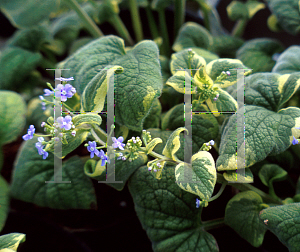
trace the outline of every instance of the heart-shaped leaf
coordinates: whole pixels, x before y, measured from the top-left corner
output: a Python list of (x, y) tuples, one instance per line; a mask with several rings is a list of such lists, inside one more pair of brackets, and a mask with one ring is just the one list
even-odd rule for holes
[(265, 233), (267, 230), (263, 223), (260, 221), (259, 214), (260, 211), (269, 205), (264, 204), (261, 197), (256, 193), (252, 191), (244, 191), (246, 192), (241, 192), (234, 196), (227, 204), (225, 211), (225, 223), (235, 230), (240, 236), (246, 240), (255, 247), (262, 245)]
[(34, 138), (23, 143), (18, 154), (14, 168), (11, 190), (12, 197), (23, 201), (30, 202), (43, 207), (47, 207), (57, 209), (95, 209), (97, 204), (94, 187), (90, 180), (82, 171), (83, 163), (79, 157), (75, 156), (62, 163), (62, 181), (71, 181), (71, 183), (45, 183), (45, 181), (54, 181), (54, 156), (50, 152), (47, 159), (43, 160), (36, 149), (35, 144), (37, 141), (37, 137)]
[(300, 64), (298, 58), (299, 60), (300, 54), (300, 46), (291, 46), (282, 53), (277, 60), (275, 65), (272, 70), (272, 72), (283, 74), (289, 74), (300, 71)]

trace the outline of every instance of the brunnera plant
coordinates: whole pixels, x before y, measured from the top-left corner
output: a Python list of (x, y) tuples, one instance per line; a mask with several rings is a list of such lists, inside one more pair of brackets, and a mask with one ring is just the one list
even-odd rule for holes
[[(115, 162), (115, 180), (123, 183), (107, 183), (120, 192), (127, 185), (134, 201), (136, 213), (151, 242), (154, 251), (219, 251), (217, 241), (209, 231), (223, 225), (228, 225), (255, 248), (262, 245), (266, 231), (270, 230), (291, 251), (299, 251), (300, 243), (300, 179), (295, 187), (295, 194), (283, 199), (276, 194), (274, 181), (290, 180), (288, 169), (275, 160), (277, 156), (287, 159), (299, 158), (299, 149), (294, 149), (294, 157), (288, 149), (298, 147), (300, 134), (300, 112), (297, 92), (300, 85), (299, 45), (287, 49), (277, 40), (262, 38), (244, 42), (241, 38), (248, 21), (260, 10), (268, 6), (272, 13), (268, 20), (269, 28), (274, 31), (282, 29), (296, 36), (300, 29), (299, 2), (279, 0), (232, 2), (227, 7), (228, 17), (237, 23), (230, 34), (223, 28), (216, 10), (207, 0), (196, 1), (204, 15), (204, 26), (191, 22), (184, 23), (185, 0), (163, 1), (120, 1), (109, 0), (80, 3), (85, 1), (66, 0), (59, 6), (56, 1), (45, 1), (39, 5), (30, 0), (25, 9), (17, 6), (15, 1), (0, 1), (0, 8), (14, 25), (20, 29), (7, 43), (0, 55), (0, 87), (5, 90), (0, 92), (1, 119), (0, 124), (0, 169), (3, 163), (2, 146), (15, 140), (27, 129), (15, 161), (11, 186), (0, 176), (0, 230), (4, 227), (9, 208), (9, 197), (54, 209), (97, 209), (95, 189), (91, 180), (107, 181), (107, 163)], [(239, 192), (228, 201), (223, 218), (203, 221), (202, 210), (221, 197), (226, 186), (235, 187)], [(107, 91), (109, 84), (108, 70), (114, 73), (115, 136), (106, 134), (106, 115), (99, 112), (108, 110)], [(245, 165), (238, 168), (236, 159), (237, 145), (236, 116), (244, 116)], [(201, 111), (192, 115), (192, 133), (185, 128), (185, 105), (181, 100), (185, 91), (187, 78), (191, 83), (191, 103), (193, 111)], [(25, 240), (25, 234), (11, 233), (0, 237), (0, 251), (16, 251), (19, 244)], [(61, 69), (67, 69), (59, 79), (61, 83), (54, 87), (48, 80), (46, 89), (38, 67)], [(175, 42), (171, 47), (165, 17), (165, 8), (175, 2)], [(131, 37), (119, 14), (119, 5), (131, 10), (135, 41)], [(237, 101), (237, 69), (244, 69), (245, 91), (243, 108)], [(145, 7), (153, 40), (144, 40), (138, 10)], [(71, 183), (44, 183), (54, 179), (54, 157), (62, 159), (62, 179)], [(184, 162), (184, 132), (192, 134), (192, 155), (189, 162)], [(98, 26), (105, 22), (111, 23), (119, 35), (104, 35)], [(66, 160), (64, 158), (83, 144), (89, 153), (88, 158), (74, 155)], [(65, 115), (55, 118), (53, 109), (58, 93)], [(269, 191), (258, 190), (253, 179), (256, 174)], [(93, 37), (77, 38), (81, 29), (86, 29)], [(159, 31), (153, 15), (154, 11), (158, 12), (161, 30)], [(185, 169), (189, 169), (190, 180), (183, 182)], [(62, 152), (56, 152), (55, 143), (62, 143)], [(162, 112), (162, 104), (170, 105), (170, 110)], [(216, 161), (210, 151), (213, 147), (218, 156)], [(237, 169), (245, 170), (245, 176), (239, 176)], [(61, 62), (55, 58), (66, 54), (66, 58)], [(114, 155), (108, 155), (109, 149)]]

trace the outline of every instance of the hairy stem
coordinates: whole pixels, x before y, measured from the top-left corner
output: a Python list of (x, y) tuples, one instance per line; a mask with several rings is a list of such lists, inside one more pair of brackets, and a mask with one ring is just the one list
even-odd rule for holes
[(225, 226), (224, 219), (225, 218), (220, 218), (216, 219), (207, 221), (203, 221), (202, 223), (202, 227), (200, 228), (204, 228), (207, 231), (211, 229), (214, 229), (220, 227)]
[(138, 7), (137, 2), (136, 0), (129, 0), (129, 4), (131, 16), (132, 21), (135, 34), (136, 39), (138, 42), (142, 40), (143, 38), (143, 33), (142, 29), (140, 16)]
[(223, 192), (226, 186), (226, 185), (227, 184), (223, 183), (220, 189), (217, 194), (209, 199), (208, 202), (209, 202), (216, 200), (220, 195), (221, 197), (221, 195)]
[(111, 24), (116, 30), (120, 36), (124, 38), (127, 43), (131, 46), (135, 45), (134, 44), (134, 42), (129, 33), (126, 27), (123, 22), (119, 16), (119, 15), (116, 14), (112, 16), (109, 21)]
[(163, 39), (163, 43), (162, 47), (163, 51), (163, 54), (168, 57), (170, 56), (170, 47), (168, 31), (166, 23), (165, 12), (163, 9), (159, 9), (161, 10), (158, 10), (159, 17), (159, 21), (161, 28), (161, 35)]
[(176, 17), (174, 21), (174, 36), (176, 39), (179, 30), (183, 24), (184, 23), (185, 15), (185, 8), (186, 0), (175, 0), (175, 17)]
[(159, 37), (159, 34), (157, 26), (154, 18), (150, 6), (148, 6), (144, 9), (146, 9), (146, 13), (147, 17), (150, 30), (151, 34), (153, 39), (155, 39)]
[(242, 37), (246, 26), (248, 21), (244, 19), (242, 20), (238, 20), (235, 25), (232, 31), (232, 36), (238, 37)]
[(65, 1), (78, 15), (81, 19), (87, 29), (94, 38), (98, 38), (102, 36), (103, 36), (103, 34), (99, 28), (95, 23), (89, 16), (81, 7), (77, 2), (76, 0), (65, 0)]

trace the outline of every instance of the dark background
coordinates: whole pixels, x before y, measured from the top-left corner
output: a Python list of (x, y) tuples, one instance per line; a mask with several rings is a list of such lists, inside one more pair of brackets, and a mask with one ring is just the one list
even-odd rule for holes
[[(22, 243), (18, 251), (23, 252), (41, 251), (46, 252), (54, 251), (58, 252), (63, 251), (81, 252), (88, 251), (141, 251), (148, 252), (152, 251), (151, 243), (141, 225), (134, 210), (134, 205), (130, 194), (127, 188), (120, 192), (108, 186), (93, 181), (97, 193), (98, 211), (74, 210), (63, 211), (37, 207), (32, 204), (12, 199), (10, 212), (4, 229), (1, 234), (15, 232), (26, 233), (26, 242)], [(266, 233), (263, 245), (259, 248), (254, 248), (230, 228), (226, 226), (209, 231), (216, 239), (221, 251), (259, 251), (263, 252), (280, 251), (288, 251), (274, 235), (269, 232)], [(292, 36), (284, 32), (274, 33), (268, 29), (266, 21), (271, 12), (267, 8), (258, 12), (249, 23), (245, 31), (243, 38), (247, 40), (260, 37), (277, 38), (287, 47), (296, 44), (300, 44), (300, 37)], [(226, 204), (233, 195), (231, 188), (227, 187), (219, 199), (210, 203), (208, 208), (203, 209), (203, 220), (208, 220), (223, 217)], [(22, 140), (21, 136), (16, 142), (4, 146), (4, 163), (1, 174), (10, 182), (13, 163)], [(16, 30), (9, 22), (1, 12), (0, 21), (2, 28), (0, 32), (0, 49), (4, 43)], [(217, 7), (224, 27), (230, 31), (235, 24), (227, 18), (226, 7), (231, 0), (222, 0)], [(189, 3), (189, 9), (187, 13), (186, 21), (202, 22), (196, 15), (194, 4)], [(129, 12), (124, 10), (119, 14), (134, 38)], [(166, 13), (172, 43), (172, 37), (174, 17), (171, 7)], [(141, 15), (145, 37), (150, 39), (145, 12), (141, 10)], [(100, 26), (105, 35), (116, 34), (110, 24), (104, 24)], [(282, 183), (279, 188), (285, 188), (286, 197), (294, 194), (287, 184)], [(88, 154), (85, 148), (81, 147), (73, 153), (81, 156)], [(263, 184), (257, 184), (260, 189), (265, 190)], [(82, 31), (80, 36), (86, 36), (87, 32)], [(260, 180), (255, 176), (255, 182)], [(216, 160), (216, 153), (213, 154)]]

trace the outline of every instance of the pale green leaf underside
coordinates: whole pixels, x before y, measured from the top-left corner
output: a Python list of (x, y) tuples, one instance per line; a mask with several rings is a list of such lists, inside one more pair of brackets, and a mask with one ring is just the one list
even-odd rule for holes
[(21, 233), (11, 233), (9, 234), (8, 234), (0, 236), (0, 251), (5, 251), (5, 249), (9, 249), (7, 251), (11, 250), (12, 251), (17, 251), (17, 249), (20, 243), (24, 242), (25, 240), (26, 235)]
[[(264, 160), (269, 155), (276, 155), (286, 150), (291, 144), (293, 139), (291, 129), (294, 127), (296, 118), (300, 117), (300, 109), (291, 107), (286, 109), (282, 109), (277, 113), (266, 109), (262, 107), (247, 105), (245, 107), (245, 157), (236, 157), (236, 150), (237, 139), (236, 122), (237, 118), (235, 114), (231, 116), (223, 132), (220, 145), (219, 152), (220, 154), (217, 160), (217, 170), (232, 170), (246, 168), (257, 162)], [(238, 168), (236, 158), (240, 159), (242, 166)], [(244, 116), (239, 109), (236, 115), (240, 116)], [(237, 146), (238, 149), (244, 145), (242, 142), (242, 146)], [(245, 159), (245, 167), (243, 167), (244, 161)], [(242, 141), (244, 136), (241, 135)]]
[(272, 185), (273, 182), (283, 180), (286, 178), (287, 174), (287, 172), (282, 168), (278, 165), (274, 164), (266, 164), (262, 166), (262, 167), (259, 171), (258, 175), (264, 185), (268, 186)]
[(267, 229), (265, 228), (263, 223), (259, 220), (259, 212), (268, 205), (263, 204), (262, 198), (256, 193), (252, 191), (246, 191), (238, 194), (233, 197), (227, 204), (225, 211), (225, 223), (235, 230), (240, 236), (246, 240), (255, 247), (259, 247), (263, 242), (264, 236)]
[(262, 221), (268, 220), (266, 227), (273, 233), (275, 234), (282, 243), (288, 247), (290, 252), (298, 252), (300, 245), (300, 214), (299, 216), (300, 208), (300, 203), (293, 203), (269, 208), (262, 210), (259, 216)]
[(175, 173), (176, 181), (179, 187), (186, 191), (199, 196), (201, 200), (206, 200), (210, 198), (213, 192), (216, 181), (216, 174), (215, 163), (213, 158), (209, 152), (204, 151), (200, 151), (192, 156), (192, 167), (184, 163), (178, 164), (175, 168)]
[(250, 169), (248, 168), (244, 169), (239, 169), (239, 171), (227, 171), (223, 173), (224, 178), (228, 181), (238, 183), (253, 183), (253, 175)]
[(174, 166), (166, 166), (163, 170), (161, 180), (157, 180), (147, 169), (147, 166), (143, 166), (135, 172), (129, 181), (128, 186), (134, 202), (137, 215), (141, 222), (142, 226), (146, 231), (148, 236), (152, 243), (152, 247), (155, 252), (184, 252), (188, 251), (201, 252), (218, 252), (217, 243), (213, 236), (205, 231), (201, 226), (199, 211), (195, 206), (195, 195), (191, 194), (180, 189), (175, 183), (174, 170)]
[(1, 110), (0, 117), (0, 146), (11, 142), (15, 140), (19, 135), (22, 131), (25, 124), (26, 117), (26, 105), (23, 99), (20, 95), (15, 92), (7, 91), (0, 91), (0, 112)]
[(23, 143), (18, 154), (14, 168), (11, 190), (12, 197), (21, 200), (35, 204), (39, 206), (57, 209), (95, 209), (97, 205), (95, 193), (93, 185), (89, 178), (82, 172), (83, 164), (79, 157), (75, 156), (62, 163), (62, 181), (71, 181), (71, 183), (45, 183), (45, 181), (54, 181), (54, 156), (50, 153), (46, 160), (43, 160), (42, 156), (39, 155), (35, 145), (37, 141), (37, 137), (34, 138)]

